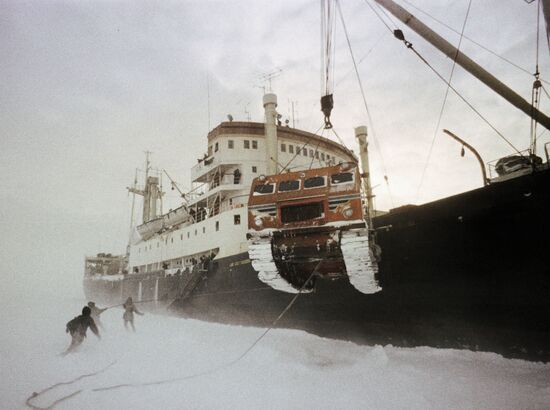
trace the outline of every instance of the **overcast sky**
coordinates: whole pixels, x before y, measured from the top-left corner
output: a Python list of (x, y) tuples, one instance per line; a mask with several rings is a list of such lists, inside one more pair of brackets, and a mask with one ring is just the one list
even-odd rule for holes
[[(145, 149), (153, 152), (153, 165), (166, 169), (185, 188), (190, 187), (189, 170), (206, 148), (206, 133), (230, 114), (237, 120), (262, 121), (262, 74), (283, 70), (271, 83), (284, 118), (290, 117), (290, 101), (294, 101), (296, 126), (314, 132), (320, 127), (320, 7), (318, 1), (20, 1), (0, 0), (0, 122), (2, 178), (1, 207), (3, 230), (1, 252), (2, 273), (21, 284), (40, 276), (47, 287), (58, 288), (58, 276), (69, 284), (80, 284), (84, 254), (123, 251), (128, 233), (131, 200), (124, 188), (132, 183), (135, 167), (143, 167)], [(333, 124), (335, 130), (351, 149), (355, 149), (353, 126), (369, 125), (373, 182), (378, 208), (385, 209), (408, 203), (420, 203), (481, 186), (480, 169), (472, 155), (460, 158), (460, 145), (438, 131), (429, 161), (428, 154), (447, 87), (409, 50), (396, 40), (362, 0), (342, 1), (342, 9), (359, 69), (372, 119), (369, 124), (341, 25), (337, 20)], [(536, 62), (536, 5), (520, 0), (473, 0), (464, 34), (532, 73)], [(452, 82), (469, 101), (521, 151), (529, 144), (529, 118), (457, 67)], [(440, 127), (450, 129), (475, 146), (487, 162), (514, 151), (458, 98), (450, 93)], [(532, 77), (464, 39), (460, 48), (530, 101)], [(469, 1), (410, 0), (412, 4), (461, 31)], [(453, 63), (407, 29), (403, 31), (416, 48), (443, 76), (448, 77)], [(456, 45), (460, 37), (412, 8), (418, 17)], [(550, 71), (548, 48), (541, 26), (540, 68), (544, 80)], [(175, 195), (168, 193), (167, 207), (176, 206)], [(547, 113), (548, 99), (544, 95), (540, 107)], [(544, 133), (540, 144), (550, 141), (550, 133)], [(384, 173), (389, 177), (389, 189), (383, 182)]]

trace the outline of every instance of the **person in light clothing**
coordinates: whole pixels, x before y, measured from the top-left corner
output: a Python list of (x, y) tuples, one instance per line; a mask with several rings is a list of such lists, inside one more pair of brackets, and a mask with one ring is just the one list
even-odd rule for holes
[(131, 297), (129, 297), (123, 305), (124, 309), (125, 310), (123, 315), (124, 325), (127, 331), (129, 329), (128, 327), (128, 323), (130, 323), (133, 331), (135, 332), (134, 319), (134, 313), (141, 315), (143, 315), (135, 306)]

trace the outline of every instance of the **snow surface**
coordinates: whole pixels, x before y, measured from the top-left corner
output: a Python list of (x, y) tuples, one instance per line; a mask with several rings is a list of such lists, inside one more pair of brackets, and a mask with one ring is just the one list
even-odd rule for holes
[[(347, 342), (324, 339), (296, 330), (272, 330), (240, 360), (235, 362), (261, 335), (266, 329), (215, 324), (148, 313), (136, 317), (136, 333), (126, 332), (123, 327), (121, 308), (113, 308), (101, 315), (106, 328), (100, 341), (90, 333), (78, 352), (64, 357), (58, 356), (69, 344), (69, 336), (64, 333), (65, 323), (78, 314), (85, 302), (78, 298), (58, 298), (51, 296), (46, 299), (8, 303), (0, 312), (1, 325), (0, 408), (5, 409), (25, 409), (25, 400), (32, 392), (100, 370), (114, 362), (112, 366), (100, 374), (52, 390), (33, 401), (35, 405), (45, 406), (62, 397), (78, 390), (83, 392), (58, 404), (55, 409), (259, 409), (291, 408), (302, 409), (502, 409), (550, 408), (550, 365), (503, 358), (497, 354), (427, 348), (399, 348), (391, 346), (361, 346)], [(92, 390), (121, 384), (146, 384), (99, 391)], [(179, 378), (179, 380), (152, 385), (147, 384)]]

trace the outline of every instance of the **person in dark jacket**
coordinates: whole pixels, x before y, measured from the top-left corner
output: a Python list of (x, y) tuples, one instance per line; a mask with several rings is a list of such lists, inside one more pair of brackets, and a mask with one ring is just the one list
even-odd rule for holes
[(101, 339), (98, 329), (91, 315), (91, 310), (88, 306), (84, 306), (82, 310), (82, 314), (76, 317), (67, 323), (66, 328), (66, 333), (70, 333), (72, 339), (70, 345), (64, 353), (67, 354), (76, 350), (83, 341), (86, 336), (87, 329), (90, 328), (95, 335), (100, 339)]
[(140, 315), (143, 315), (143, 313), (139, 312), (135, 306), (131, 297), (129, 297), (126, 301), (123, 305), (123, 306), (125, 310), (123, 315), (124, 325), (127, 331), (128, 329), (128, 323), (130, 323), (132, 327), (132, 329), (135, 333), (134, 318), (134, 312)]
[(91, 301), (89, 303), (88, 301), (88, 306), (91, 310), (91, 316), (95, 323), (97, 327), (103, 330), (104, 330), (104, 327), (100, 319), (99, 315), (108, 309), (109, 308), (100, 308), (95, 305), (95, 302)]

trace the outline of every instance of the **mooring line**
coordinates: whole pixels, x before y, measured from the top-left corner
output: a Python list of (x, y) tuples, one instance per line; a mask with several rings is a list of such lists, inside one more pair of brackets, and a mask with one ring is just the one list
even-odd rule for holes
[[(174, 378), (142, 383), (126, 383), (102, 387), (91, 389), (92, 392), (97, 392), (113, 390), (128, 387), (142, 387), (172, 383), (180, 381), (187, 380), (215, 373), (228, 367), (235, 365), (254, 349), (257, 345), (277, 324), (292, 306), (303, 292), (303, 290), (313, 277), (316, 272), (318, 267), (322, 261), (321, 259), (317, 264), (307, 280), (303, 283), (298, 292), (285, 307), (277, 317), (270, 325), (240, 356), (233, 360), (224, 364), (211, 369), (185, 376)], [(54, 401), (47, 407), (41, 407), (31, 404), (30, 401), (60, 385), (69, 385), (84, 378), (93, 376), (105, 371), (117, 362), (115, 361), (110, 364), (106, 367), (96, 372), (80, 376), (68, 382), (61, 382), (53, 385), (37, 393), (35, 391), (26, 401), (27, 406), (35, 410), (51, 410), (58, 404), (63, 401), (67, 400), (81, 393), (83, 389), (78, 390), (72, 393)]]
[(32, 404), (31, 401), (42, 395), (47, 392), (54, 389), (59, 386), (66, 385), (70, 385), (76, 382), (85, 378), (100, 374), (105, 371), (116, 363), (117, 361), (115, 360), (104, 368), (92, 373), (81, 375), (76, 378), (66, 382), (60, 382), (50, 386), (46, 388), (39, 392), (33, 392), (26, 400), (26, 405), (31, 408), (37, 410), (49, 410), (54, 408), (54, 406), (65, 400), (69, 399), (73, 397), (82, 392), (83, 389), (78, 390), (68, 395), (62, 397), (56, 400), (46, 407), (42, 407)]
[(139, 383), (128, 383), (92, 389), (91, 391), (97, 392), (104, 391), (114, 390), (127, 387), (142, 387), (165, 384), (191, 379), (215, 373), (219, 371), (234, 365), (241, 360), (254, 349), (257, 345), (276, 325), (283, 317), (296, 301), (303, 292), (303, 290), (313, 277), (322, 260), (320, 260), (308, 278), (300, 288), (298, 293), (294, 295), (290, 302), (285, 307), (277, 317), (263, 333), (237, 358), (224, 364), (211, 369), (185, 376), (174, 378), (160, 380), (151, 382)]

